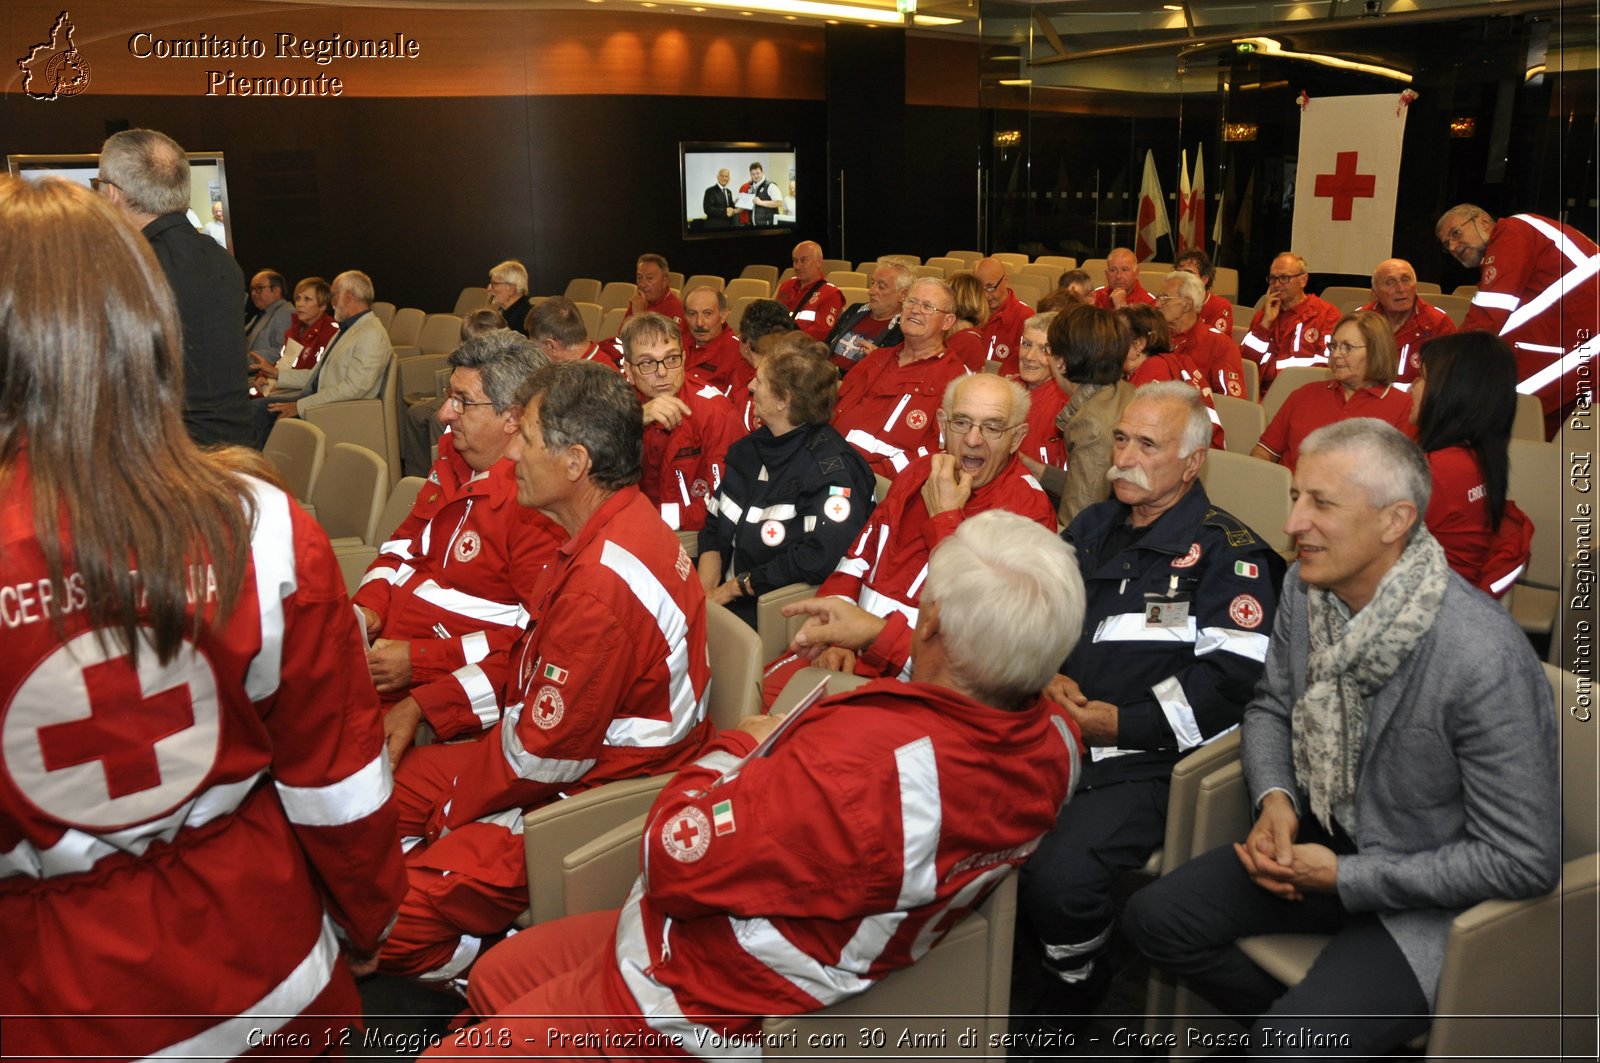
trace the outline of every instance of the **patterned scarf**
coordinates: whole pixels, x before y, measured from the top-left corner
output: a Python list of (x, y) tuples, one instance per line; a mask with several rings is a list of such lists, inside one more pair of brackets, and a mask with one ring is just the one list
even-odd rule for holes
[(1382, 577), (1372, 600), (1347, 623), (1332, 591), (1310, 588), (1308, 595), (1310, 650), (1307, 688), (1292, 709), (1292, 753), (1297, 781), (1309, 794), (1312, 810), (1326, 828), (1333, 830), (1333, 809), (1353, 799), (1371, 699), (1387, 684), (1435, 620), (1447, 584), (1448, 568), (1443, 549), (1425, 527), (1419, 527), (1401, 557)]

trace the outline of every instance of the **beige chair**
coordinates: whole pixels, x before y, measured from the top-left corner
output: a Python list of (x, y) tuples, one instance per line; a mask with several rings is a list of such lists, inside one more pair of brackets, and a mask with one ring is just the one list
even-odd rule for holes
[(1462, 325), (1471, 305), (1471, 298), (1458, 295), (1449, 295), (1437, 294), (1428, 297), (1427, 301), (1446, 313), (1458, 328)]
[(436, 382), (438, 371), (448, 369), (449, 351), (430, 354), (419, 354), (399, 358), (399, 390), (408, 405), (434, 398), (438, 393)]
[(397, 308), (394, 303), (385, 301), (374, 301), (371, 305), (371, 311), (384, 327), (388, 330), (397, 312)]
[[(1597, 991), (1597, 902), (1600, 898), (1600, 859), (1597, 855), (1596, 789), (1600, 749), (1593, 719), (1572, 712), (1587, 696), (1577, 676), (1545, 665), (1553, 690), (1560, 731), (1563, 871), (1560, 886), (1547, 896), (1518, 901), (1486, 900), (1455, 917), (1448, 940), (1425, 1054), (1428, 1060), (1467, 1059), (1595, 1058), (1594, 1002)], [(1235, 764), (1208, 778), (1212, 791), (1197, 819), (1196, 836), (1208, 848), (1244, 837), (1250, 826), (1250, 807), (1240, 766)], [(1239, 940), (1239, 948), (1269, 974), (1290, 986), (1302, 979), (1327, 940), (1311, 935), (1267, 935)], [(1588, 1013), (1589, 1018), (1573, 1024), (1564, 1018)]]
[(943, 280), (947, 277), (944, 267), (932, 265), (920, 265), (912, 268), (913, 277), (917, 280), (928, 278)]
[(756, 606), (757, 630), (761, 645), (760, 654), (762, 662), (771, 662), (787, 652), (795, 634), (805, 622), (805, 616), (785, 617), (781, 611), (783, 606), (815, 596), (818, 585), (796, 582), (769, 591), (758, 597)]
[(712, 677), (708, 712), (717, 730), (732, 728), (744, 717), (759, 713), (761, 708), (760, 694), (765, 659), (761, 656), (761, 642), (754, 631), (728, 608), (708, 601), (706, 607), (707, 649)]
[(1201, 470), (1200, 479), (1211, 502), (1241, 520), (1278, 554), (1288, 557), (1292, 548), (1291, 538), (1283, 529), (1288, 520), (1291, 504), (1289, 495), (1292, 478), (1290, 471), (1281, 465), (1227, 450), (1209, 450)]
[[(417, 497), (426, 482), (422, 477), (406, 476), (398, 482), (386, 501), (376, 524), (376, 532), (372, 542), (360, 544), (340, 544), (334, 548), (348, 585), (350, 572), (357, 572), (355, 585), (359, 586), (361, 577), (378, 557), (380, 547), (409, 515)], [(355, 593), (352, 587), (348, 593)]]
[(795, 275), (794, 269), (790, 267), (783, 270), (779, 277), (778, 281), (774, 286), (774, 293), (786, 282)]
[(740, 278), (752, 278), (764, 280), (769, 286), (769, 290), (775, 290), (779, 280), (779, 271), (777, 267), (764, 264), (750, 264), (741, 269)]
[(397, 420), (401, 403), (399, 393), (398, 358), (390, 356), (379, 392), (375, 398), (348, 400), (310, 408), (304, 415), (304, 419), (320, 428), (326, 433), (329, 444), (353, 443), (371, 450), (386, 462), (389, 479), (385, 486), (387, 490), (400, 477), (400, 458)]
[(1452, 295), (1470, 300), (1477, 294), (1479, 288), (1475, 285), (1459, 285), (1452, 291)]
[(460, 345), (462, 318), (454, 314), (432, 314), (427, 317), (417, 339), (416, 344), (423, 354), (448, 354)]
[(615, 307), (626, 307), (637, 290), (637, 286), (631, 282), (615, 281), (606, 283), (601, 292), (597, 302), (602, 311)]
[(681, 285), (681, 294), (686, 295), (697, 287), (710, 287), (720, 290), (724, 290), (727, 281), (722, 277), (713, 275), (697, 274), (689, 277)]
[(392, 345), (401, 346), (416, 346), (427, 315), (419, 309), (407, 307), (396, 310), (388, 325), (389, 337)]
[(1326, 365), (1321, 366), (1293, 366), (1280, 370), (1262, 400), (1265, 419), (1268, 425), (1291, 393), (1300, 387), (1310, 383), (1327, 381), (1331, 379), (1331, 371)]
[(1103, 283), (1103, 278), (1107, 263), (1106, 258), (1100, 257), (1098, 258), (1088, 258), (1083, 260), (1078, 267), (1089, 273), (1093, 276), (1098, 274), (1102, 279), (1100, 283)]
[(1024, 266), (1016, 272), (1016, 278), (1027, 277), (1036, 278), (1045, 285), (1045, 291), (1054, 290), (1056, 286), (1063, 269), (1049, 263), (1040, 263), (1036, 262)]
[(604, 315), (610, 310), (619, 310), (626, 314), (626, 302), (620, 307), (604, 307), (600, 304), (583, 302), (574, 304), (584, 322), (587, 334), (591, 341), (598, 340), (604, 338), (601, 334)]
[(1567, 455), (1560, 444), (1514, 438), (1509, 443), (1508, 495), (1532, 520), (1535, 530), (1527, 567), (1503, 600), (1524, 631), (1532, 635), (1548, 635), (1552, 630), (1560, 602), (1565, 552), (1561, 543), (1567, 535), (1565, 518), (1573, 509), (1563, 503), (1563, 486), (1570, 484)]
[(1441, 286), (1436, 282), (1417, 280), (1415, 284), (1417, 292), (1427, 295), (1438, 294), (1442, 292)]
[(1035, 257), (1032, 264), (1036, 266), (1046, 266), (1055, 270), (1057, 279), (1061, 273), (1077, 268), (1077, 259), (1071, 256), (1041, 255)]
[(1347, 286), (1328, 286), (1321, 294), (1321, 298), (1334, 306), (1343, 314), (1347, 314), (1373, 300), (1370, 288)]
[(1019, 300), (1031, 308), (1056, 286), (1051, 282), (1047, 282), (1035, 275), (1019, 274), (1010, 277), (1010, 283)]
[(1541, 402), (1538, 396), (1518, 392), (1516, 399), (1515, 417), (1511, 432), (1511, 438), (1544, 442), (1545, 438), (1544, 416)]
[(742, 296), (749, 296), (757, 298), (770, 298), (772, 289), (769, 283), (763, 279), (757, 278), (742, 277), (729, 280), (723, 290), (725, 297), (729, 300)]
[(804, 666), (793, 674), (770, 706), (769, 714), (778, 717), (787, 716), (815, 687), (820, 680), (827, 679), (827, 685), (823, 697), (831, 696), (852, 690), (870, 681), (867, 677), (859, 676), (852, 673), (842, 673), (814, 666)]
[(879, 474), (874, 474), (875, 482), (875, 488), (874, 495), (876, 503), (881, 503), (884, 499), (892, 486), (892, 482), (888, 479)]
[(487, 287), (480, 285), (465, 287), (458, 296), (452, 309), (451, 313), (459, 318), (463, 318), (478, 310), (490, 305), (490, 294)]
[(383, 459), (367, 448), (348, 443), (337, 443), (331, 447), (311, 500), (317, 519), (329, 536), (348, 593), (354, 593), (370, 561), (369, 550), (375, 544), (379, 522), (389, 491), (389, 471)]
[(1158, 287), (1157, 278), (1163, 278), (1174, 270), (1173, 263), (1151, 260), (1140, 264), (1141, 282), (1147, 290), (1153, 287)]
[(867, 302), (868, 289), (864, 287), (847, 286), (839, 288), (844, 298), (845, 306)]
[(1226, 450), (1243, 455), (1248, 455), (1259, 440), (1266, 424), (1264, 411), (1260, 404), (1249, 400), (1213, 393), (1212, 398), (1224, 432)]
[[(1256, 363), (1247, 358), (1241, 357), (1241, 366), (1246, 398), (1255, 403), (1260, 403), (1260, 369)], [(1235, 325), (1234, 330), (1237, 341), (1241, 329), (1248, 334), (1248, 327)]]
[(621, 325), (626, 316), (626, 308), (613, 308), (605, 311), (599, 326), (596, 341), (603, 341), (615, 337), (620, 331)]
[(326, 459), (327, 445), (326, 435), (320, 428), (300, 418), (280, 418), (274, 425), (264, 447), (264, 455), (273, 465), (284, 481), (292, 497), (303, 502), (309, 501)]
[[(873, 262), (873, 265), (892, 262), (900, 264), (913, 269), (923, 264), (923, 260), (918, 256), (906, 253), (891, 253), (878, 256)], [(873, 268), (865, 268), (860, 271), (870, 274)]]
[(949, 256), (936, 256), (928, 259), (923, 266), (931, 268), (940, 268), (943, 272), (943, 277), (947, 278), (958, 272), (968, 269), (967, 263), (964, 258)]
[(684, 550), (691, 559), (697, 559), (699, 551), (698, 545), (700, 532), (696, 530), (678, 530), (676, 533)]
[(565, 298), (573, 302), (588, 302), (599, 303), (602, 288), (602, 283), (596, 278), (572, 278), (568, 283), (563, 293)]
[(742, 317), (746, 307), (759, 298), (768, 298), (746, 295), (736, 296), (728, 299), (728, 326), (736, 332), (741, 328)]
[[(883, 264), (890, 259), (868, 259), (855, 264), (853, 268), (853, 272), (858, 272), (870, 277), (880, 265)], [(913, 264), (907, 263), (907, 268), (914, 268)]]
[(1237, 269), (1226, 267), (1216, 266), (1212, 289), (1212, 293), (1230, 301), (1235, 301), (1239, 293), (1239, 274)]
[(1029, 264), (1029, 256), (1018, 253), (994, 252), (989, 256), (1003, 264), (1009, 273), (1015, 274), (1023, 267)]
[(850, 270), (836, 270), (827, 273), (825, 278), (828, 282), (842, 289), (847, 287), (865, 289), (870, 281), (869, 273)]
[(960, 249), (954, 249), (946, 252), (944, 257), (956, 259), (962, 262), (961, 270), (972, 270), (984, 256), (980, 251)]
[(828, 272), (840, 271), (851, 271), (855, 268), (851, 261), (846, 259), (832, 258), (824, 258), (822, 261), (822, 270), (825, 276)]

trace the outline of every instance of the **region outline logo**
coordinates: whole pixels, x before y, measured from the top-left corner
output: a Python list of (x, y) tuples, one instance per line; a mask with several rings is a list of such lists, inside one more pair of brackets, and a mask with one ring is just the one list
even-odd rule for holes
[(22, 87), (24, 94), (33, 99), (48, 101), (77, 95), (86, 89), (90, 80), (90, 67), (74, 43), (75, 28), (68, 11), (62, 10), (50, 31), (50, 39), (33, 46), (16, 62), (23, 74)]

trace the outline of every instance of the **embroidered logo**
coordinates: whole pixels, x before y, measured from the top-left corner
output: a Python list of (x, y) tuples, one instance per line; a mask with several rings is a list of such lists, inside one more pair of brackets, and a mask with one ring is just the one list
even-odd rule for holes
[(668, 855), (681, 862), (692, 863), (702, 858), (708, 849), (712, 835), (712, 825), (703, 812), (693, 806), (685, 806), (667, 818), (661, 833), (661, 842)]
[(785, 529), (783, 523), (777, 520), (767, 520), (761, 525), (760, 535), (763, 543), (770, 547), (776, 546), (782, 543), (785, 537)]
[(906, 414), (906, 423), (909, 428), (913, 430), (921, 430), (926, 427), (928, 420), (927, 415), (922, 409), (913, 409)]
[(1259, 627), (1264, 618), (1264, 611), (1258, 599), (1251, 595), (1239, 595), (1229, 605), (1229, 616), (1240, 628), (1253, 629)]
[(825, 515), (834, 522), (843, 522), (849, 517), (851, 509), (849, 498), (841, 495), (834, 495), (827, 499), (823, 507)]
[(1304, 332), (1304, 339), (1307, 344), (1315, 344), (1323, 337), (1318, 329), (1314, 327), (1307, 327)]
[(675, 570), (680, 579), (687, 579), (693, 567), (692, 563), (684, 549), (680, 546), (677, 557), (675, 561)]
[(532, 720), (541, 730), (549, 730), (558, 725), (564, 714), (564, 702), (560, 693), (554, 686), (546, 685), (539, 689), (532, 706)]
[(457, 540), (453, 552), (454, 558), (459, 562), (469, 562), (481, 553), (482, 546), (479, 534), (468, 528)]
[(710, 493), (710, 488), (707, 482), (703, 479), (696, 479), (691, 486), (691, 495), (696, 498), (706, 498)]
[(1184, 556), (1173, 561), (1171, 567), (1176, 568), (1185, 568), (1192, 567), (1197, 564), (1201, 557), (1201, 549), (1198, 543), (1193, 543)]

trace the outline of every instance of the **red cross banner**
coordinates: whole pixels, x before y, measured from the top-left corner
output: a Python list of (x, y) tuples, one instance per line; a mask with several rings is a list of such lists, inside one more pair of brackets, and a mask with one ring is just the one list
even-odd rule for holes
[(1303, 108), (1294, 207), (1292, 249), (1306, 258), (1310, 269), (1317, 273), (1369, 274), (1376, 263), (1392, 255), (1396, 195), (1407, 109), (1396, 94), (1311, 98)]

